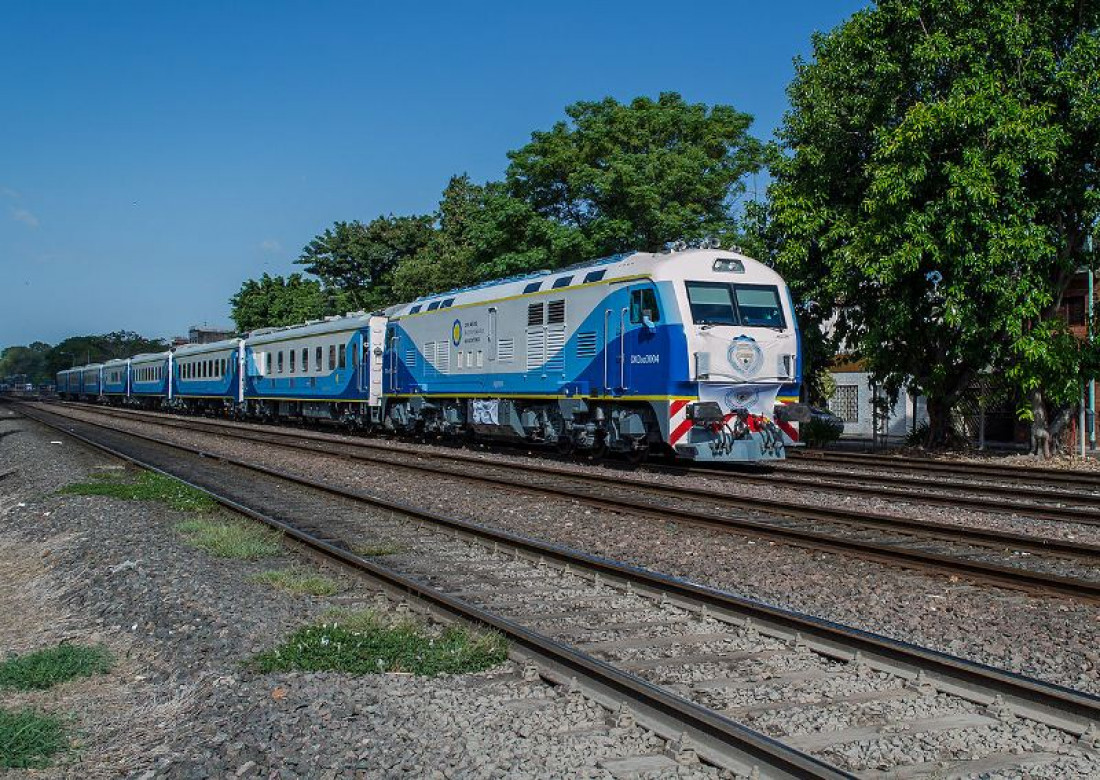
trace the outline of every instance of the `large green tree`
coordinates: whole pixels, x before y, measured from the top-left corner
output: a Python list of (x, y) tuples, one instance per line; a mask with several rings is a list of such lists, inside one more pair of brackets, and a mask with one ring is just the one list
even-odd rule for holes
[(529, 205), (536, 213), (561, 225), (580, 230), (593, 254), (607, 254), (629, 250), (660, 250), (667, 242), (727, 234), (735, 228), (733, 204), (743, 192), (745, 175), (761, 169), (763, 145), (748, 133), (753, 117), (728, 106), (687, 103), (678, 93), (662, 93), (656, 101), (640, 96), (626, 106), (609, 97), (597, 102), (578, 102), (565, 109), (569, 121), (560, 121), (547, 131), (534, 132), (530, 143), (511, 153), (506, 182), (509, 194)]
[(1049, 441), (1047, 422), (1057, 415), (1050, 402), (1066, 407), (1066, 388), (1077, 383), (1090, 350), (1070, 346), (1056, 318), (1061, 297), (1076, 269), (1095, 261), (1085, 239), (1100, 214), (1100, 3), (1081, 0), (883, 0), (830, 32), (814, 37), (812, 61), (799, 63), (780, 137), (789, 154), (773, 167), (775, 182), (770, 191), (780, 267), (802, 296), (837, 316), (837, 330), (889, 390), (908, 382), (927, 397), (933, 445), (947, 439), (950, 410), (980, 371), (1003, 371), (1029, 399), (1038, 442)]
[(0, 378), (23, 376), (27, 377), (29, 382), (40, 382), (47, 381), (50, 376), (48, 369), (47, 361), (51, 348), (49, 344), (42, 342), (34, 342), (27, 346), (11, 346), (4, 349), (0, 356)]
[(245, 281), (238, 292), (230, 299), (231, 315), (238, 329), (243, 332), (263, 327), (274, 327), (296, 324), (338, 312), (345, 297), (338, 291), (326, 291), (318, 280), (306, 278), (297, 272), (288, 276), (271, 276), (265, 273), (259, 280), (250, 279)]
[(368, 310), (393, 302), (393, 273), (403, 260), (413, 257), (427, 245), (432, 235), (432, 216), (395, 216), (380, 216), (366, 224), (357, 221), (336, 223), (306, 245), (296, 263), (305, 266), (308, 272), (320, 278), (325, 286), (343, 291), (353, 308)]
[(508, 194), (501, 183), (475, 184), (465, 175), (452, 177), (444, 192), (435, 219), (435, 228), (427, 244), (413, 256), (401, 262), (394, 275), (395, 294), (398, 299), (407, 300), (464, 285), (545, 268), (553, 268), (591, 256), (591, 250), (580, 231), (540, 215), (527, 203)]

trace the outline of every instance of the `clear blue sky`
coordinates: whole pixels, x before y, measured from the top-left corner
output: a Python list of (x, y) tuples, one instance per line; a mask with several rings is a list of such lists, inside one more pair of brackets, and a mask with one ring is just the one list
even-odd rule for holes
[(7, 2), (0, 25), (0, 347), (127, 328), (151, 337), (184, 334), (191, 324), (229, 324), (227, 300), (247, 277), (291, 271), (301, 246), (335, 220), (432, 211), (449, 176), (467, 171), (478, 182), (502, 176), (508, 151), (524, 144), (533, 130), (548, 128), (572, 101), (610, 96), (623, 101), (672, 89), (692, 101), (730, 104), (755, 116), (754, 133), (768, 138), (782, 117), (794, 56), (808, 54), (811, 32), (828, 30), (867, 3), (856, 0), (668, 3), (628, 2), (370, 3), (298, 2)]

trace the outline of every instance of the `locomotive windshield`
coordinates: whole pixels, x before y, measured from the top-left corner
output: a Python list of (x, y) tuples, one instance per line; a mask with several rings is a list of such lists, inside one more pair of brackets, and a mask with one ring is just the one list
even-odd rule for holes
[(777, 287), (765, 285), (734, 284), (715, 282), (687, 282), (687, 291), (693, 319), (696, 324), (721, 325), (737, 325), (751, 327), (785, 328), (785, 321)]

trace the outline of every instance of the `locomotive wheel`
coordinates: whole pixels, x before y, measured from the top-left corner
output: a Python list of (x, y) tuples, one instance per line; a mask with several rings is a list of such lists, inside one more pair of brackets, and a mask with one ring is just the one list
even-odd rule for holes
[(649, 450), (648, 446), (642, 446), (624, 453), (624, 457), (628, 464), (635, 466), (639, 465), (646, 460), (649, 454)]
[(575, 444), (571, 437), (565, 436), (559, 436), (556, 443), (556, 450), (560, 456), (570, 456), (575, 450)]
[(606, 457), (608, 450), (605, 442), (599, 440), (593, 447), (586, 449), (577, 451), (578, 458), (584, 463), (593, 464), (601, 462)]

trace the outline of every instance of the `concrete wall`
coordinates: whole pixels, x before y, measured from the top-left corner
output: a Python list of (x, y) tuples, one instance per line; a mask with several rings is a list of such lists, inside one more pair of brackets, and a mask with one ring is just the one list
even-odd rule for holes
[[(914, 399), (905, 389), (900, 393), (897, 401), (876, 419), (873, 401), (875, 396), (868, 374), (863, 372), (837, 372), (832, 375), (838, 388), (828, 403), (829, 410), (845, 420), (843, 438), (872, 440), (876, 434), (875, 425), (879, 436), (885, 435), (893, 443), (903, 440), (913, 427), (927, 421), (922, 398)], [(880, 390), (879, 399), (885, 398)]]

